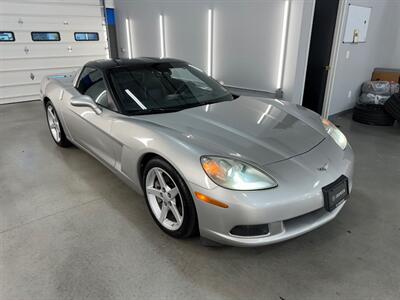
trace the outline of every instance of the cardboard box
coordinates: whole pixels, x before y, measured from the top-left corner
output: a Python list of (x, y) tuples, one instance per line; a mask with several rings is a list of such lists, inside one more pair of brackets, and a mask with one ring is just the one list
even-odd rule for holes
[(395, 82), (400, 83), (400, 69), (384, 69), (380, 68), (379, 70), (378, 68), (374, 70), (371, 80), (376, 81), (384, 81)]

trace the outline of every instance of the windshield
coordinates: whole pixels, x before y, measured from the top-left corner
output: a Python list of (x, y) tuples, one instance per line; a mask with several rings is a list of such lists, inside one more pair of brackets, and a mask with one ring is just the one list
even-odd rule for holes
[(110, 80), (125, 113), (132, 114), (139, 114), (161, 112), (177, 111), (182, 109), (219, 102), (233, 100), (232, 95), (222, 86), (217, 82), (198, 69), (185, 63), (156, 63), (130, 67), (119, 67), (110, 70)]

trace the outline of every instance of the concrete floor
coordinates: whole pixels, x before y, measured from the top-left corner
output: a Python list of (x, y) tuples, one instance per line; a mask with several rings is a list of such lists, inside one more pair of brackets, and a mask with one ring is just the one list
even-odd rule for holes
[(249, 249), (235, 248), (208, 248), (201, 246), (198, 238), (182, 241), (167, 237), (153, 222), (142, 198), (133, 192), (97, 161), (77, 148), (61, 149), (54, 144), (47, 129), (41, 102), (0, 105), (0, 300), (27, 299), (278, 299), (400, 299), (400, 127), (376, 127), (353, 123), (348, 114), (335, 120), (347, 135), (356, 153), (354, 188), (351, 199), (335, 220), (319, 229), (291, 241), (266, 247)]

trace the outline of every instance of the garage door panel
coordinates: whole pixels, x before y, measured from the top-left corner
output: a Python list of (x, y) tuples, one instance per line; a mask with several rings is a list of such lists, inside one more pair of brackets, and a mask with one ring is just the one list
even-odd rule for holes
[[(108, 48), (105, 24), (103, 14), (103, 8), (100, 0), (0, 0), (0, 30), (14, 32), (15, 42), (0, 42), (0, 103), (15, 102), (38, 99), (41, 79), (48, 74), (60, 74), (73, 71), (89, 61), (97, 59), (105, 59), (108, 55)], [(59, 32), (61, 41), (31, 41), (31, 31)], [(75, 41), (73, 32), (98, 32), (100, 41)]]
[[(55, 26), (59, 26), (59, 30), (67, 29), (72, 30), (80, 30), (84, 27), (86, 31), (90, 28), (99, 30), (103, 29), (103, 23), (102, 19), (97, 16), (91, 17), (87, 17), (83, 18), (79, 16), (70, 16), (62, 18), (53, 16), (47, 16), (45, 19), (41, 16), (25, 16), (5, 15), (0, 18), (0, 25), (3, 29), (6, 28), (15, 28), (23, 30), (34, 30), (33, 28), (40, 26), (44, 26), (50, 25)], [(42, 31), (44, 27), (41, 27)]]
[(18, 14), (22, 15), (26, 14), (33, 15), (44, 15), (63, 16), (67, 15), (78, 16), (102, 16), (102, 9), (99, 4), (99, 6), (88, 5), (84, 5), (80, 4), (81, 10), (78, 10), (75, 6), (71, 5), (59, 4), (40, 4), (22, 3), (18, 3), (10, 1), (0, 1), (0, 8), (1, 14), (8, 15), (14, 15)]
[[(38, 99), (39, 99), (40, 84), (36, 83), (32, 83), (32, 84), (21, 86), (16, 86), (0, 87), (0, 99), (4, 104), (9, 99), (11, 100), (21, 96), (28, 95), (33, 95), (31, 100)], [(8, 101), (9, 102), (15, 102), (13, 101)]]
[(43, 77), (48, 75), (63, 74), (75, 71), (80, 67), (78, 64), (77, 66), (73, 66), (62, 68), (52, 69), (30, 70), (19, 71), (7, 72), (0, 73), (0, 83), (1, 81), (0, 87), (8, 86), (21, 85), (26, 84), (39, 83)]
[[(99, 0), (67, 0), (69, 1), (61, 0), (14, 0), (11, 2), (18, 3), (24, 3), (43, 4), (58, 4), (62, 3), (64, 5), (72, 5), (81, 4), (88, 5), (97, 6), (100, 4)], [(10, 0), (2, 0), (0, 1), (10, 2)]]
[[(0, 96), (0, 105), (3, 104), (13, 103), (29, 101), (35, 100), (39, 100), (40, 99), (40, 95), (35, 93), (36, 94), (28, 95), (19, 95), (15, 97), (10, 97), (4, 98)], [(0, 91), (1, 93), (1, 88)]]
[[(53, 45), (65, 43), (69, 43), (76, 42), (74, 38), (74, 34), (75, 30), (66, 31), (64, 30), (60, 30), (56, 28), (51, 27), (46, 31), (56, 32), (60, 32), (60, 41), (32, 41), (31, 34), (32, 31), (43, 31), (43, 27), (37, 26), (37, 28), (27, 31), (23, 30), (14, 30), (15, 40), (13, 43), (1, 44), (0, 47), (12, 45), (25, 44), (30, 44)], [(105, 41), (106, 43), (105, 31), (103, 28), (96, 30), (87, 29), (83, 30), (80, 27), (80, 31), (96, 31), (99, 35), (99, 41), (80, 41), (75, 44), (94, 44), (101, 42), (104, 46)]]
[[(13, 44), (1, 45), (1, 56), (6, 59), (8, 58), (31, 57), (44, 58), (55, 56), (71, 56), (89, 54), (95, 56), (103, 55), (104, 57), (106, 52), (104, 43), (79, 43), (68, 45), (70, 44), (31, 44), (27, 45), (21, 44)], [(26, 55), (25, 51), (26, 46), (30, 50)], [(69, 52), (69, 47), (72, 49)]]
[(93, 60), (100, 59), (104, 59), (104, 54), (97, 56), (92, 55), (61, 57), (50, 57), (46, 58), (46, 63), (44, 67), (41, 63), (43, 58), (32, 58), (28, 59), (24, 58), (16, 59), (0, 60), (0, 67), (2, 72), (18, 71), (27, 70), (33, 70), (46, 68), (47, 69), (52, 69), (63, 68), (73, 66), (81, 66), (87, 62)]
[[(13, 33), (23, 32), (21, 33), (27, 32), (30, 38), (30, 32), (35, 31), (51, 31), (64, 32), (62, 31), (71, 32), (84, 31), (97, 32), (101, 35), (101, 32), (105, 32), (105, 27), (102, 23), (92, 24), (87, 24), (83, 25), (79, 24), (70, 25), (72, 24), (65, 25), (61, 22), (55, 24), (53, 23), (37, 23), (25, 24), (19, 25), (16, 29), (15, 23), (9, 22), (8, 23), (2, 22), (1, 26), (2, 30), (6, 30), (13, 27)], [(18, 42), (18, 37), (17, 40)]]

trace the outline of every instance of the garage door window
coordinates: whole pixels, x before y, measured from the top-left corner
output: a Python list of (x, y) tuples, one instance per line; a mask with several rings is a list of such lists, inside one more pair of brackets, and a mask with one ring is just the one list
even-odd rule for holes
[(75, 32), (74, 35), (75, 41), (97, 41), (99, 40), (99, 36), (97, 32)]
[(33, 41), (59, 41), (61, 40), (59, 32), (31, 32), (31, 36)]
[(15, 41), (15, 37), (13, 32), (10, 32), (0, 31), (0, 42), (13, 42)]

